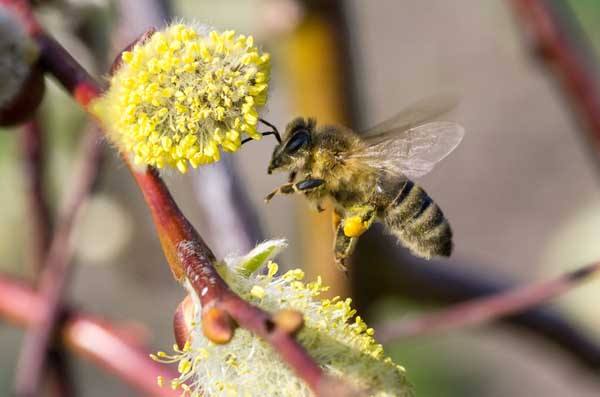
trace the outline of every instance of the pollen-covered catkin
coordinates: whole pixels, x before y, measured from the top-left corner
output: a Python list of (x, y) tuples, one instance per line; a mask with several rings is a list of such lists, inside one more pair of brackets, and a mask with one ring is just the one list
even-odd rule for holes
[(237, 35), (232, 31), (219, 32), (215, 31), (206, 32), (198, 27), (176, 24), (155, 33), (148, 39), (122, 54), (122, 64), (111, 78), (109, 91), (92, 105), (93, 112), (104, 122), (111, 139), (122, 152), (131, 154), (135, 163), (162, 168), (166, 166), (176, 167), (180, 172), (186, 172), (189, 164), (194, 167), (220, 160), (220, 149), (231, 152), (240, 148), (242, 134), (258, 140), (261, 136), (256, 129), (258, 118), (257, 109), (266, 103), (270, 68), (270, 55), (259, 51), (251, 36)]
[[(296, 337), (315, 361), (331, 376), (340, 378), (352, 387), (374, 397), (412, 397), (412, 388), (406, 379), (404, 369), (385, 356), (382, 346), (375, 341), (373, 329), (368, 327), (350, 306), (350, 299), (320, 299), (319, 295), (328, 289), (319, 280), (308, 283), (303, 282), (304, 273), (298, 269), (278, 275), (278, 266), (268, 260), (286, 245), (283, 240), (273, 240), (262, 243), (244, 257), (227, 258), (217, 269), (234, 292), (242, 298), (272, 313), (280, 313), (286, 310), (291, 313), (302, 312), (304, 324), (295, 326)], [(172, 387), (182, 390), (182, 395), (187, 397), (212, 396), (270, 396), (274, 397), (311, 396), (311, 390), (280, 359), (277, 353), (264, 341), (247, 330), (239, 328), (229, 343), (221, 345), (211, 342), (202, 332), (199, 302), (198, 296), (191, 292), (193, 305), (186, 305), (192, 312), (186, 314), (189, 331), (187, 341), (174, 346), (175, 353), (160, 352), (152, 357), (157, 361), (177, 364), (180, 376), (170, 381)], [(159, 379), (159, 384), (164, 383), (165, 379)]]

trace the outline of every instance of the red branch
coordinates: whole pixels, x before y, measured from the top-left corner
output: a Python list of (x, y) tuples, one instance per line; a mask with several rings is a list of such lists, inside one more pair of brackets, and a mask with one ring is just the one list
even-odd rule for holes
[[(146, 352), (131, 343), (131, 339), (124, 336), (125, 332), (119, 332), (118, 328), (113, 327), (105, 320), (85, 314), (65, 310), (65, 320), (58, 334), (63, 343), (73, 351), (81, 355), (122, 379), (132, 386), (150, 395), (165, 397), (174, 397), (180, 394), (168, 388), (159, 387), (156, 383), (156, 379), (159, 375), (167, 379), (176, 378), (177, 374), (151, 360)], [(37, 324), (43, 316), (46, 304), (42, 298), (34, 293), (30, 287), (0, 275), (0, 315), (16, 325), (30, 328)]]
[[(52, 229), (49, 209), (44, 188), (44, 167), (45, 163), (44, 140), (44, 130), (40, 127), (37, 117), (25, 124), (22, 130), (21, 144), (23, 152), (23, 163), (25, 171), (25, 180), (27, 184), (27, 197), (31, 231), (28, 243), (29, 260), (32, 273), (38, 275), (41, 271), (50, 243)], [(74, 395), (74, 386), (67, 358), (60, 346), (52, 346), (49, 355), (49, 368), (51, 375), (52, 391), (51, 395), (65, 397)]]
[(50, 213), (44, 191), (43, 179), (45, 156), (43, 148), (43, 132), (39, 125), (37, 120), (34, 119), (26, 124), (23, 128), (21, 133), (23, 157), (23, 161), (25, 172), (25, 179), (27, 186), (28, 213), (30, 217), (31, 226), (30, 241), (29, 249), (30, 253), (31, 270), (35, 273), (40, 271), (45, 256), (50, 242), (51, 232), (51, 226)]
[(550, 70), (554, 75), (575, 107), (590, 133), (596, 151), (600, 151), (600, 96), (599, 83), (594, 77), (597, 71), (589, 66), (591, 59), (586, 59), (581, 47), (583, 43), (579, 42), (577, 46), (570, 42), (565, 26), (561, 26), (556, 15), (552, 13), (550, 2), (541, 0), (511, 0), (517, 15), (532, 39), (537, 52), (548, 65)]
[(60, 76), (60, 82), (67, 91), (81, 106), (85, 108), (93, 98), (97, 97), (101, 92), (101, 88), (80, 64), (71, 56), (69, 52), (51, 37), (41, 31), (34, 37), (40, 48), (42, 54), (40, 60), (41, 65), (44, 69), (44, 71), (54, 76)]
[(491, 296), (468, 301), (419, 318), (389, 323), (385, 323), (377, 329), (379, 340), (384, 343), (404, 338), (441, 333), (476, 325), (487, 323), (502, 317), (519, 313), (548, 301), (570, 290), (581, 283), (588, 280), (600, 271), (600, 263), (596, 263), (578, 270), (571, 272), (549, 281), (528, 285)]
[(98, 131), (94, 128), (86, 134), (80, 151), (82, 164), (76, 168), (77, 175), (66, 200), (66, 204), (59, 219), (42, 271), (39, 285), (40, 293), (46, 303), (41, 311), (36, 326), (28, 328), (19, 359), (15, 389), (18, 396), (38, 396), (40, 388), (47, 356), (60, 316), (60, 309), (63, 295), (70, 272), (72, 251), (71, 242), (71, 234), (74, 223), (87, 197), (98, 174), (100, 161), (101, 147)]

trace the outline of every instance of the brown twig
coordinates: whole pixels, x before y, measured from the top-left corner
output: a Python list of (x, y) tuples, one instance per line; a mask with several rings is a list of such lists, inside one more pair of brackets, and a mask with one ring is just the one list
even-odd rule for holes
[(101, 156), (101, 142), (97, 129), (91, 129), (84, 137), (80, 151), (81, 165), (76, 167), (77, 175), (65, 202), (65, 206), (62, 210), (43, 268), (39, 285), (40, 293), (46, 303), (35, 326), (29, 328), (25, 336), (24, 342), (18, 363), (15, 389), (17, 396), (30, 397), (39, 395), (47, 354), (60, 318), (62, 296), (69, 276), (72, 252), (71, 241), (71, 232), (75, 221), (89, 193), (98, 174)]
[(469, 301), (455, 305), (443, 310), (414, 319), (410, 319), (385, 323), (377, 327), (379, 340), (384, 343), (400, 339), (425, 335), (451, 332), (455, 330), (491, 322), (499, 318), (519, 313), (548, 301), (570, 290), (581, 283), (588, 280), (600, 271), (600, 263), (595, 263), (552, 280), (528, 285), (491, 296)]
[(40, 271), (50, 242), (51, 232), (51, 222), (49, 209), (44, 190), (44, 166), (45, 160), (43, 132), (39, 125), (37, 120), (33, 119), (23, 127), (21, 134), (21, 144), (23, 152), (23, 161), (25, 173), (25, 179), (27, 187), (28, 212), (31, 224), (31, 229), (29, 245), (29, 251), (32, 272), (36, 273)]
[(64, 397), (76, 396), (76, 389), (69, 358), (68, 358), (65, 350), (59, 343), (55, 346), (50, 348), (48, 355), (48, 371), (50, 376), (49, 387), (51, 396)]
[[(44, 171), (45, 159), (43, 130), (35, 117), (23, 127), (21, 137), (24, 161), (25, 177), (28, 192), (27, 196), (31, 227), (29, 242), (29, 251), (32, 273), (38, 275), (41, 271), (49, 247), (51, 235), (51, 224), (50, 213), (44, 190)], [(49, 368), (52, 374), (53, 395), (65, 397), (74, 395), (74, 385), (71, 379), (67, 359), (59, 346), (53, 346), (49, 353)]]
[[(544, 61), (570, 101), (576, 111), (578, 118), (585, 126), (597, 155), (600, 151), (600, 81), (596, 78), (598, 67), (591, 50), (582, 36), (578, 36), (573, 29), (569, 29), (564, 22), (568, 5), (564, 2), (553, 2), (541, 0), (511, 0), (515, 13), (532, 42), (532, 47), (537, 55)], [(557, 7), (561, 7), (560, 14)]]
[(41, 30), (36, 33), (34, 37), (40, 48), (41, 53), (40, 62), (45, 72), (58, 78), (61, 84), (67, 91), (81, 106), (86, 107), (92, 99), (97, 97), (101, 93), (101, 88), (97, 82), (92, 78), (70, 54), (69, 52), (51, 37)]
[[(156, 383), (156, 379), (159, 375), (166, 379), (177, 378), (177, 374), (154, 362), (149, 358), (148, 353), (133, 345), (130, 338), (125, 338), (119, 330), (111, 325), (105, 320), (92, 316), (64, 309), (64, 315), (65, 319), (58, 335), (63, 343), (73, 351), (95, 363), (139, 390), (154, 396), (169, 397), (174, 397), (180, 394), (168, 388), (159, 387)], [(0, 315), (18, 326), (30, 328), (38, 324), (44, 313), (46, 304), (41, 296), (36, 294), (30, 287), (0, 275)]]

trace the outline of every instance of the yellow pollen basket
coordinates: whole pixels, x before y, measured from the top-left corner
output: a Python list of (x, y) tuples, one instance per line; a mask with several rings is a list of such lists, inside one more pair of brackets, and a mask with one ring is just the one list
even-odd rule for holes
[(357, 216), (353, 216), (344, 220), (343, 231), (344, 229), (344, 234), (348, 237), (358, 237), (362, 235), (367, 229), (367, 223), (362, 221), (361, 217)]

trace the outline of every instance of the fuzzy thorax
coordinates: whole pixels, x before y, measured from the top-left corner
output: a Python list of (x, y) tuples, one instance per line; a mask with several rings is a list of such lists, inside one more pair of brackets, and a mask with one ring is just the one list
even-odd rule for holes
[(158, 167), (172, 166), (185, 173), (189, 164), (194, 167), (219, 160), (221, 149), (231, 152), (239, 149), (242, 133), (257, 140), (262, 136), (256, 130), (258, 119), (257, 109), (266, 103), (271, 59), (267, 53), (261, 53), (255, 45), (251, 36), (237, 35), (232, 31), (206, 33), (195, 27), (177, 24), (154, 34), (148, 39), (122, 54), (122, 64), (112, 77), (108, 92), (92, 106), (94, 113), (106, 124), (110, 138), (121, 151), (132, 155), (135, 163)]

